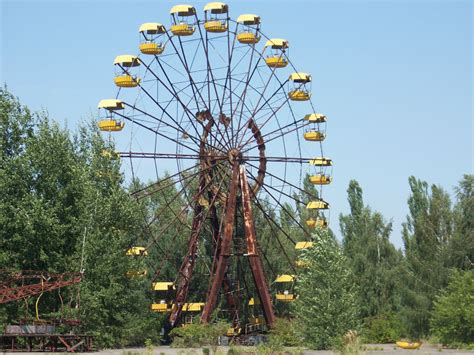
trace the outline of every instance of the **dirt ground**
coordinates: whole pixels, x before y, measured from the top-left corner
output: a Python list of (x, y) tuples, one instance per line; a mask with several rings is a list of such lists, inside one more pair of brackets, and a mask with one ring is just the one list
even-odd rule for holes
[[(464, 354), (474, 354), (474, 351), (462, 350), (441, 349), (424, 343), (419, 350), (405, 350), (397, 348), (395, 344), (367, 344), (363, 346), (365, 349), (363, 353), (367, 355), (378, 355), (395, 354), (399, 355), (406, 354), (416, 355), (443, 354), (455, 354), (459, 355)], [(153, 349), (153, 355), (202, 355), (202, 349), (176, 349), (165, 346), (160, 346)], [(133, 349), (120, 349), (102, 350), (91, 354), (99, 355), (147, 355), (147, 349), (143, 348), (135, 348)], [(323, 351), (303, 350), (304, 354), (328, 355), (335, 353), (331, 351)], [(229, 347), (218, 347), (216, 353), (223, 355), (227, 354)], [(248, 347), (245, 352), (246, 355), (250, 355), (255, 353), (255, 349), (251, 347)], [(288, 348), (285, 354), (295, 353), (302, 350)], [(210, 349), (211, 353), (215, 349)], [(243, 348), (240, 346), (239, 350)], [(18, 355), (20, 353), (14, 353)]]

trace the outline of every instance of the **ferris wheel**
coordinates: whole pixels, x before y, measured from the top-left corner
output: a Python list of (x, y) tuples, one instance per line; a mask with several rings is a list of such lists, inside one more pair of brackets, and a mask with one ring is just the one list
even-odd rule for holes
[[(242, 304), (251, 307), (259, 306), (263, 318), (253, 317), (251, 323), (271, 326), (274, 321), (274, 301), (290, 302), (296, 298), (290, 290), (295, 277), (291, 270), (298, 262), (288, 260), (288, 273), (269, 281), (271, 265), (265, 255), (266, 248), (284, 248), (277, 236), (290, 240), (297, 250), (311, 246), (311, 228), (327, 228), (327, 212), (329, 205), (323, 198), (323, 187), (332, 181), (332, 160), (323, 155), (323, 142), (326, 136), (326, 116), (317, 112), (311, 100), (312, 75), (296, 70), (290, 59), (290, 45), (287, 39), (266, 37), (261, 30), (261, 18), (253, 14), (239, 15), (235, 21), (230, 17), (228, 4), (213, 2), (204, 7), (201, 17), (192, 5), (177, 5), (172, 8), (170, 27), (159, 23), (143, 23), (139, 29), (139, 55), (118, 55), (114, 61), (115, 72), (114, 82), (118, 89), (117, 97), (99, 101), (99, 129), (106, 132), (122, 132), (123, 137), (118, 139), (121, 156), (133, 178), (148, 179), (151, 183), (136, 189), (132, 194), (139, 200), (173, 191), (173, 196), (161, 197), (156, 213), (146, 217), (149, 234), (141, 237), (142, 246), (132, 246), (126, 254), (146, 256), (152, 268), (153, 289), (160, 295), (161, 301), (152, 305), (154, 311), (167, 312), (170, 326), (176, 326), (188, 314), (198, 314), (203, 322), (209, 322), (216, 306), (221, 303), (235, 327), (242, 323)], [(281, 227), (283, 215), (301, 232), (299, 240), (295, 240), (293, 233)], [(270, 231), (265, 246), (257, 232), (264, 226)], [(305, 206), (304, 221), (294, 213), (296, 205)], [(177, 266), (165, 276), (160, 268), (169, 264)], [(305, 177), (315, 188), (312, 193), (303, 187)], [(276, 284), (277, 294), (272, 296), (269, 283)], [(174, 250), (164, 250), (164, 243)]]

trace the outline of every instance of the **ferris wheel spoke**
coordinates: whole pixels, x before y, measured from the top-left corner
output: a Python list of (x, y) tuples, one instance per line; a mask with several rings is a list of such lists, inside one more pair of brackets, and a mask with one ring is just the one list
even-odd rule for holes
[(160, 136), (170, 141), (190, 150), (195, 152), (199, 154), (200, 152), (196, 149), (185, 144), (176, 139), (170, 137), (157, 130), (147, 126), (129, 117), (118, 112), (114, 113), (120, 117), (129, 121), (145, 129), (150, 131), (155, 134)]
[[(307, 191), (298, 186), (287, 181), (276, 175), (271, 173), (267, 170), (266, 173), (267, 174), (283, 183), (287, 184), (292, 187), (305, 194), (312, 198), (319, 199), (319, 197), (318, 196), (313, 194), (309, 191)], [(250, 163), (247, 164), (255, 168), (259, 168), (257, 166)]]
[[(171, 89), (160, 79), (148, 65), (144, 64), (150, 72), (167, 91), (172, 94), (175, 99), (180, 103), (189, 119), (192, 126), (197, 135), (200, 135), (195, 124), (192, 117), (193, 115), (190, 116), (190, 111), (188, 107), (183, 103), (166, 73), (163, 69), (158, 57), (156, 57), (157, 62), (160, 66), (161, 70), (165, 73), (165, 76), (170, 84)], [(179, 126), (182, 130), (182, 128), (177, 121), (173, 119), (171, 115), (167, 115)], [(194, 137), (194, 136), (189, 136), (198, 144), (200, 140)]]
[[(176, 46), (168, 32), (167, 33), (170, 41), (175, 51), (188, 75), (188, 79), (189, 79), (195, 100), (198, 113), (202, 111), (199, 106), (199, 102), (197, 98), (196, 93), (198, 94), (203, 105), (209, 113), (211, 108), (207, 106), (205, 101), (202, 95), (200, 89), (199, 91), (192, 77), (190, 69), (187, 62), (185, 52), (183, 47), (182, 42), (180, 37), (178, 37), (181, 50), (182, 56), (180, 54)], [(224, 136), (220, 129), (217, 123), (217, 129), (222, 137), (224, 138)], [(230, 147), (227, 143), (226, 147), (230, 149)], [(220, 141), (216, 138), (215, 136), (216, 141)]]
[[(257, 196), (253, 195), (255, 196), (255, 204), (260, 211), (262, 212), (264, 217), (271, 229), (273, 234), (279, 245), (281, 250), (285, 256), (288, 263), (295, 273), (297, 273), (290, 258), (282, 244), (278, 236), (279, 235), (278, 230), (294, 245), (296, 245), (296, 242), (274, 219), (270, 217), (261, 204)], [(276, 227), (277, 231), (276, 232), (272, 226)]]
[[(298, 222), (292, 213), (285, 208), (278, 199), (275, 198), (271, 192), (269, 192), (265, 185), (261, 185), (261, 186), (271, 198), (275, 201), (282, 211), (283, 211), (301, 228), (310, 238), (311, 236), (304, 228), (299, 221)], [(250, 172), (249, 174), (256, 179)], [(278, 190), (276, 191), (280, 192), (282, 191)]]
[[(199, 174), (199, 171), (193, 173), (189, 175), (185, 175), (184, 173), (193, 169), (197, 168), (200, 164), (195, 165), (191, 167), (160, 180), (132, 193), (131, 195), (138, 200), (149, 196), (156, 192), (159, 192), (164, 189), (175, 185), (180, 182), (194, 177)], [(173, 178), (180, 175), (180, 179), (175, 181)], [(172, 181), (163, 187), (163, 183), (169, 181), (168, 180)], [(148, 190), (152, 190), (151, 192)]]
[[(295, 131), (297, 131), (311, 124), (309, 123), (311, 122), (305, 122), (304, 123), (299, 125), (297, 124), (302, 122), (300, 121), (301, 122), (295, 121), (283, 127), (262, 135), (262, 138), (264, 138), (266, 144), (274, 140), (282, 137), (286, 135)], [(252, 146), (246, 149), (242, 150), (242, 153), (245, 153), (253, 149), (257, 148), (257, 144)], [(291, 129), (286, 131), (282, 130), (292, 126), (296, 126)], [(271, 134), (278, 133), (279, 131), (279, 134), (275, 136), (269, 137)]]

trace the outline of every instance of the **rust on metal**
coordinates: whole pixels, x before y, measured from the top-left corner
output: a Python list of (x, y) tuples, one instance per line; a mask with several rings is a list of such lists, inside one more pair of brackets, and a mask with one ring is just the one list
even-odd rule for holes
[(267, 325), (271, 327), (275, 320), (275, 316), (274, 314), (267, 282), (266, 281), (263, 269), (263, 265), (259, 255), (256, 240), (255, 228), (253, 223), (250, 192), (247, 180), (245, 165), (240, 165), (240, 180), (242, 196), (242, 202), (244, 221), (244, 227), (247, 245), (247, 250), (252, 273), (254, 281)]

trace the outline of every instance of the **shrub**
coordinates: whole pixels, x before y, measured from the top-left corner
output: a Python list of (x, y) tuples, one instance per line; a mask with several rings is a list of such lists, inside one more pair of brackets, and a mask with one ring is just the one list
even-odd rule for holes
[(402, 328), (402, 324), (397, 315), (392, 313), (383, 314), (365, 319), (364, 324), (364, 328), (362, 334), (362, 336), (364, 343), (391, 343), (395, 342), (401, 338), (403, 334)]
[(173, 340), (172, 347), (179, 348), (187, 348), (200, 347), (208, 345), (217, 345), (219, 336), (225, 334), (230, 325), (224, 322), (220, 322), (213, 324), (188, 324), (184, 327), (176, 327), (169, 333)]
[(441, 342), (446, 345), (454, 345), (474, 343), (474, 270), (462, 272), (454, 270), (447, 287), (436, 298), (431, 320), (431, 329), (433, 334), (438, 337)]

